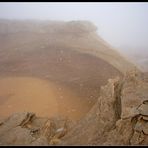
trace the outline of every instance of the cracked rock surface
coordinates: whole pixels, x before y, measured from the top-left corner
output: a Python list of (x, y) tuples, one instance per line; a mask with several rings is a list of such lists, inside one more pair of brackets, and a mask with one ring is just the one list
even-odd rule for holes
[(22, 113), (17, 113), (11, 116), (6, 119), (0, 120), (0, 145), (148, 145), (148, 82), (142, 79), (141, 73), (135, 71), (131, 71), (126, 74), (124, 78), (109, 79), (107, 84), (101, 87), (100, 96), (96, 103), (86, 116), (77, 122), (73, 122), (66, 118), (61, 117), (49, 118), (38, 117), (33, 113), (26, 112)]
[(14, 114), (2, 122), (3, 124), (0, 125), (0, 145), (48, 145), (53, 144), (59, 142), (59, 138), (63, 137), (66, 133), (69, 128), (70, 128), (69, 125), (70, 121), (67, 119), (59, 117), (55, 118), (49, 118), (51, 119), (46, 118), (38, 117), (33, 113), (24, 112), (22, 113), (18, 113)]
[(87, 116), (79, 121), (79, 122), (67, 135), (63, 137), (60, 144), (65, 145), (147, 145), (148, 143), (148, 87), (148, 82), (142, 79), (142, 74), (134, 70), (127, 72), (124, 78), (120, 78), (110, 79), (107, 85), (101, 88), (100, 96), (97, 102), (90, 112), (86, 115)]

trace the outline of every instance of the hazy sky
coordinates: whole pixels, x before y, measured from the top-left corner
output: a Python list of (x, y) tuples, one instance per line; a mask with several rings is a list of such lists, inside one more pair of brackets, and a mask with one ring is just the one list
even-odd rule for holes
[(71, 3), (73, 2), (67, 3), (63, 2), (59, 3), (50, 2), (43, 3), (39, 2), (31, 3), (24, 2), (24, 3), (8, 3), (0, 2), (0, 18), (17, 19), (39, 19), (62, 20), (89, 20), (95, 23), (98, 27), (98, 33), (113, 46), (118, 48), (119, 47), (123, 48), (128, 47), (135, 48), (141, 50), (148, 50), (148, 3), (120, 3), (114, 3), (116, 2), (108, 3)]

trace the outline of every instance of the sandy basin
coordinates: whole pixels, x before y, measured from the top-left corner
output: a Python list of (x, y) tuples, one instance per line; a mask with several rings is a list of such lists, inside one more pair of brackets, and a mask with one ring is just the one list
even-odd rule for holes
[(67, 116), (72, 119), (78, 119), (82, 117), (88, 110), (89, 108), (88, 103), (86, 104), (83, 102), (79, 96), (67, 88), (64, 87), (53, 83), (46, 80), (30, 77), (7, 77), (5, 78), (1, 78), (0, 81), (0, 116), (3, 117), (8, 116), (13, 113), (18, 112), (24, 111), (35, 112), (38, 116), (42, 116), (51, 117), (60, 115)]

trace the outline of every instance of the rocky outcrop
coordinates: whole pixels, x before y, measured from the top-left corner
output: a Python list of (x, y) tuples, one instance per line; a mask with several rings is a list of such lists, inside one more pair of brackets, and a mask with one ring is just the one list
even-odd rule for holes
[(98, 101), (86, 117), (83, 119), (65, 136), (60, 144), (65, 145), (148, 145), (148, 134), (147, 136), (148, 124), (148, 83), (143, 80), (141, 74), (135, 71), (131, 71), (126, 74), (125, 78), (122, 79), (120, 78), (109, 80), (107, 85), (101, 88), (100, 96)]
[(143, 79), (142, 74), (135, 71), (130, 71), (132, 72), (128, 72), (124, 78), (109, 79), (107, 85), (101, 87), (100, 96), (97, 102), (89, 112), (86, 116), (76, 123), (64, 118), (59, 117), (50, 119), (46, 118), (36, 117), (36, 115), (32, 113), (18, 113), (11, 116), (5, 120), (0, 120), (0, 145), (147, 145), (148, 143), (148, 83)]
[(18, 113), (14, 114), (5, 120), (1, 121), (0, 128), (0, 145), (45, 145), (56, 144), (60, 141), (59, 138), (63, 137), (66, 133), (68, 129), (69, 131), (70, 125), (69, 127), (70, 121), (67, 119), (58, 117), (49, 119), (47, 118), (36, 117), (36, 115), (32, 113), (22, 112), (24, 113)]

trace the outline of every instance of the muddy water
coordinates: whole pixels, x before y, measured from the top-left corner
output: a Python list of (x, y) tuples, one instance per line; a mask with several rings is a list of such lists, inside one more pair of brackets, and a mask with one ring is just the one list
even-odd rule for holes
[(32, 77), (7, 77), (5, 78), (1, 78), (0, 81), (0, 116), (3, 117), (8, 116), (13, 113), (23, 111), (35, 112), (38, 116), (42, 116), (51, 117), (60, 115), (69, 117), (70, 118), (75, 120), (76, 119), (80, 119), (89, 109), (88, 103), (82, 102), (83, 99), (82, 99), (76, 94), (67, 88), (53, 83), (49, 81), (44, 80)]

